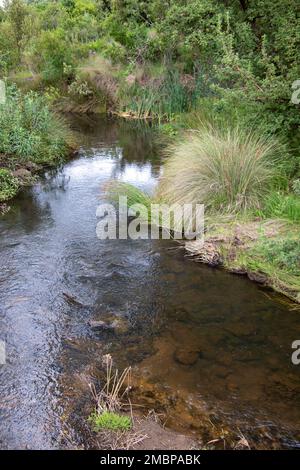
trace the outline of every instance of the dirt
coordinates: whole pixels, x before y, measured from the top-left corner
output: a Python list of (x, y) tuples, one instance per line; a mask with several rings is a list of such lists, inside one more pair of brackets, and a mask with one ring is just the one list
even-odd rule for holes
[(134, 429), (138, 433), (145, 436), (143, 440), (132, 447), (133, 450), (184, 450), (199, 449), (200, 443), (194, 440), (190, 437), (165, 428), (153, 418), (145, 418), (137, 422)]

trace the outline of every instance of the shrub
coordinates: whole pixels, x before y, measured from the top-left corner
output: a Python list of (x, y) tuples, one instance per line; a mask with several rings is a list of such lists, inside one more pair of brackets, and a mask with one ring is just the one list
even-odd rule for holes
[(98, 432), (104, 429), (108, 430), (117, 431), (127, 431), (131, 429), (132, 425), (131, 419), (127, 416), (123, 416), (113, 412), (105, 411), (103, 413), (99, 414), (95, 412), (89, 417), (89, 421), (92, 425), (94, 432)]
[(0, 126), (1, 130), (0, 139), (0, 153), (17, 156), (19, 160), (27, 161), (32, 160), (38, 163), (50, 163), (63, 157), (67, 152), (69, 147), (72, 143), (72, 135), (63, 119), (50, 110), (45, 99), (36, 93), (32, 92), (22, 95), (14, 85), (7, 88), (7, 98), (5, 104), (0, 105)]
[(7, 200), (13, 197), (17, 194), (19, 188), (19, 184), (18, 181), (12, 174), (9, 170), (1, 168), (0, 171), (0, 202), (6, 201)]
[(72, 66), (72, 50), (65, 38), (65, 32), (61, 29), (57, 29), (53, 31), (43, 31), (35, 41), (33, 48), (33, 56), (34, 62), (38, 65), (38, 69), (41, 73), (43, 78), (46, 83), (54, 83), (62, 79), (65, 75), (66, 65)]
[(260, 207), (263, 198), (277, 173), (274, 165), (280, 148), (274, 140), (270, 138), (257, 136), (252, 133), (246, 133), (237, 127), (225, 130), (215, 128), (208, 124), (200, 130), (186, 133), (182, 140), (176, 142), (168, 147), (166, 154), (168, 158), (165, 165), (159, 188), (159, 196), (168, 203), (194, 203), (204, 204), (206, 211), (218, 210), (224, 213), (232, 213)]

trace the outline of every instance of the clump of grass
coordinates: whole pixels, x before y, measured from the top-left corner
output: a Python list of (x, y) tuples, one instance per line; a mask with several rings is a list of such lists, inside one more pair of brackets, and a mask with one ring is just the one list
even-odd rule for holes
[(25, 162), (29, 160), (39, 163), (51, 163), (63, 158), (74, 143), (72, 132), (70, 131), (63, 118), (51, 111), (45, 99), (33, 91), (23, 95), (15, 86), (8, 86), (7, 91), (6, 102), (0, 106), (0, 153), (6, 154), (12, 156), (21, 162)]
[(180, 74), (176, 71), (168, 71), (165, 76), (152, 80), (149, 76), (143, 84), (137, 82), (133, 85), (127, 86), (120, 92), (120, 99), (123, 106), (128, 113), (132, 113), (136, 118), (143, 119), (151, 118), (160, 121), (170, 121), (177, 115), (183, 112), (187, 112), (192, 106), (195, 100), (194, 95), (191, 90), (180, 81)]
[(110, 181), (105, 188), (106, 192), (106, 196), (108, 200), (118, 207), (119, 199), (120, 196), (124, 196), (127, 197), (127, 201), (128, 207), (138, 205), (141, 210), (139, 216), (146, 221), (150, 222), (151, 209), (151, 205), (152, 201), (151, 197), (133, 185), (124, 182), (116, 181)]
[(259, 215), (264, 217), (277, 218), (287, 219), (293, 222), (300, 222), (300, 199), (298, 195), (292, 194), (285, 194), (282, 192), (273, 192), (266, 196), (262, 209), (259, 211)]
[(2, 168), (0, 168), (0, 202), (3, 202), (8, 200), (14, 197), (17, 193), (19, 188), (19, 184), (17, 178), (15, 178), (9, 170)]
[(277, 173), (276, 166), (276, 160), (281, 147), (271, 138), (258, 136), (253, 133), (247, 133), (237, 127), (225, 130), (208, 124), (199, 130), (187, 133), (182, 138), (169, 146), (166, 152), (167, 159), (165, 165), (159, 188), (159, 197), (170, 204), (177, 203), (182, 204), (187, 203), (204, 204), (207, 213), (217, 211), (221, 213), (237, 213), (259, 208), (264, 197), (271, 186)]
[[(131, 403), (128, 395), (131, 388), (131, 367), (126, 367), (121, 374), (114, 366), (113, 360), (110, 354), (106, 354), (103, 358), (103, 364), (106, 370), (106, 374), (105, 385), (98, 394), (93, 384), (89, 384), (94, 399), (96, 403), (96, 410), (89, 416), (88, 420), (94, 430), (97, 434), (95, 445), (102, 449), (130, 449), (145, 439), (146, 435), (142, 432), (136, 431), (134, 427), (134, 421)], [(128, 406), (130, 410), (130, 415), (122, 413), (128, 411)]]
[(104, 429), (108, 430), (117, 431), (127, 431), (131, 429), (132, 425), (131, 419), (127, 416), (123, 416), (113, 412), (106, 411), (101, 414), (95, 413), (97, 412), (92, 413), (90, 417), (89, 416), (89, 421), (92, 425), (94, 432), (98, 432)]
[(108, 354), (103, 357), (103, 363), (106, 368), (106, 381), (104, 386), (98, 394), (94, 385), (90, 384), (92, 395), (96, 403), (96, 410), (90, 415), (89, 420), (98, 431), (102, 428), (117, 430), (122, 428), (130, 429), (131, 425), (131, 419), (125, 416), (122, 416), (117, 413), (124, 407), (123, 399), (130, 389), (131, 367), (126, 368), (120, 375), (118, 369), (114, 369), (111, 355)]

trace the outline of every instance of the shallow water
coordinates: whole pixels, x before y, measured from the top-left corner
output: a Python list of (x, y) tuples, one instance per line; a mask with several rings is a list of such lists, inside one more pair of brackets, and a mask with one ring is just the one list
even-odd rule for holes
[[(300, 445), (300, 367), (291, 364), (292, 342), (300, 337), (299, 310), (292, 310), (281, 298), (241, 277), (235, 276), (191, 262), (179, 251), (169, 250), (175, 246), (168, 241), (99, 241), (96, 236), (96, 209), (103, 196), (103, 186), (111, 177), (130, 182), (150, 192), (155, 186), (161, 167), (153, 135), (148, 129), (108, 120), (73, 119), (73, 124), (79, 132), (81, 144), (79, 156), (58, 170), (47, 173), (38, 184), (24, 192), (13, 202), (11, 211), (0, 219), (0, 340), (6, 340), (7, 364), (0, 366), (0, 448), (57, 448), (69, 445), (84, 445), (82, 428), (91, 406), (87, 381), (100, 375), (102, 354), (111, 353), (118, 367), (133, 365), (137, 388), (136, 397), (140, 404), (163, 412), (169, 426), (199, 435), (203, 431), (202, 422), (208, 419), (215, 425), (227, 426), (242, 431), (255, 447), (296, 447)], [(111, 320), (120, 319), (124, 328), (117, 333), (93, 331), (89, 324), (90, 320)]]

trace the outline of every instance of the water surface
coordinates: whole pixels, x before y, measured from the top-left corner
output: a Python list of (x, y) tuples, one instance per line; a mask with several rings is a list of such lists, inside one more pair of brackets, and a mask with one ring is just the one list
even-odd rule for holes
[[(300, 368), (291, 364), (291, 343), (300, 337), (299, 310), (292, 310), (281, 298), (243, 278), (191, 262), (179, 251), (169, 250), (175, 246), (168, 241), (101, 241), (96, 238), (96, 208), (103, 199), (104, 183), (114, 178), (130, 182), (149, 192), (153, 190), (161, 171), (161, 164), (155, 143), (155, 135), (145, 128), (109, 120), (73, 119), (73, 125), (79, 132), (81, 147), (78, 157), (57, 170), (49, 172), (34, 187), (23, 192), (12, 204), (12, 210), (0, 219), (0, 339), (6, 341), (7, 364), (0, 366), (0, 448), (59, 448), (69, 445), (85, 445), (81, 430), (92, 405), (86, 381), (98, 378), (103, 354), (110, 353), (119, 367), (134, 366), (134, 378), (137, 386), (136, 399), (143, 405), (163, 413), (169, 426), (197, 436), (205, 433), (204, 425), (211, 421), (213, 426), (226, 426), (243, 432), (255, 447), (298, 447), (300, 440)], [(123, 327), (117, 332), (96, 332), (90, 327), (89, 320), (118, 320)]]

